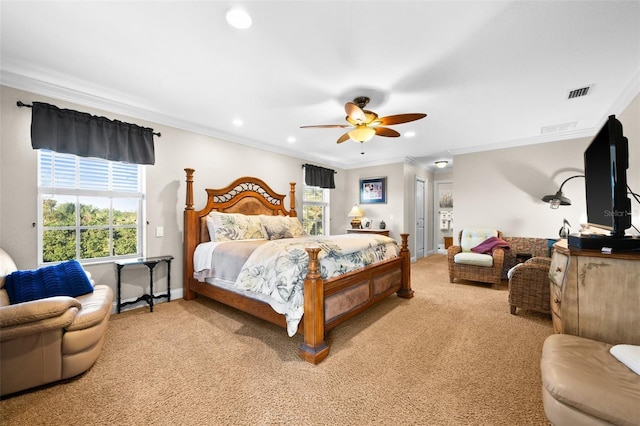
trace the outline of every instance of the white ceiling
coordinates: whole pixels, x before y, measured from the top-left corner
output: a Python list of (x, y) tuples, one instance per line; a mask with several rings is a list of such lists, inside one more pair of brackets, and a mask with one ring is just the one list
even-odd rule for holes
[[(608, 114), (621, 112), (640, 90), (640, 1), (291, 1), (35, 2), (1, 1), (1, 84), (193, 131), (342, 168), (349, 168), (407, 160), (430, 168), (436, 159), (451, 159), (453, 154), (594, 135)], [(392, 127), (400, 132), (415, 131), (415, 137), (386, 138), (377, 136), (362, 146), (352, 141), (335, 144), (344, 129), (300, 129), (301, 125), (344, 124), (344, 103), (362, 94), (372, 98), (368, 108), (381, 116), (417, 112), (428, 113), (425, 119)], [(225, 22), (225, 12), (232, 6), (241, 6), (252, 15), (253, 27), (237, 31)], [(593, 85), (587, 97), (567, 100), (569, 90)], [(574, 122), (575, 129), (543, 134), (541, 128)], [(244, 124), (237, 128), (233, 119), (241, 119)]]

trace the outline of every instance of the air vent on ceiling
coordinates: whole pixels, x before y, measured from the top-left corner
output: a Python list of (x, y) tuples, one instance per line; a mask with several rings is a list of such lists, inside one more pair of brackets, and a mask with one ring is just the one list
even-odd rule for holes
[(576, 128), (577, 122), (573, 121), (575, 122), (570, 122), (552, 125), (546, 126), (541, 128), (541, 134), (557, 133), (569, 131), (570, 131)]
[(574, 99), (574, 98), (586, 96), (589, 92), (593, 85), (589, 85), (589, 86), (571, 90), (568, 93), (568, 98), (566, 99)]

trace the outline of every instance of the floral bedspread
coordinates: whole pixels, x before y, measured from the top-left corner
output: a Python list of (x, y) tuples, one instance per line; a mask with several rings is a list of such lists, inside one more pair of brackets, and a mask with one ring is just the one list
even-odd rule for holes
[(294, 336), (304, 312), (303, 286), (308, 270), (308, 254), (305, 250), (306, 247), (316, 246), (321, 248), (319, 255), (319, 268), (322, 279), (338, 276), (380, 261), (397, 257), (400, 250), (396, 241), (391, 238), (379, 235), (347, 234), (325, 237), (313, 236), (276, 240), (260, 246), (253, 252), (241, 270), (236, 282), (237, 289), (260, 293), (269, 296), (270, 304), (275, 311), (286, 316), (288, 336)]

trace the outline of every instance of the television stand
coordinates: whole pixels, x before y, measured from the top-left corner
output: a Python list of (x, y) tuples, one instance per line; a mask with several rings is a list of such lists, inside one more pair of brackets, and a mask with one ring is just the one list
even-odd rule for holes
[(569, 247), (581, 250), (601, 250), (605, 247), (611, 249), (611, 251), (616, 252), (640, 250), (640, 237), (632, 236), (617, 237), (598, 234), (570, 234), (568, 238), (568, 243)]

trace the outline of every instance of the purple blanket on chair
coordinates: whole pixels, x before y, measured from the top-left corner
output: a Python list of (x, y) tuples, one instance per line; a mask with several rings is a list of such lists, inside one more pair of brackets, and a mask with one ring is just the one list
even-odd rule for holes
[(507, 250), (511, 249), (509, 243), (497, 237), (490, 237), (475, 247), (471, 249), (472, 252), (479, 253), (484, 254), (482, 253), (490, 254), (497, 248), (501, 248)]

